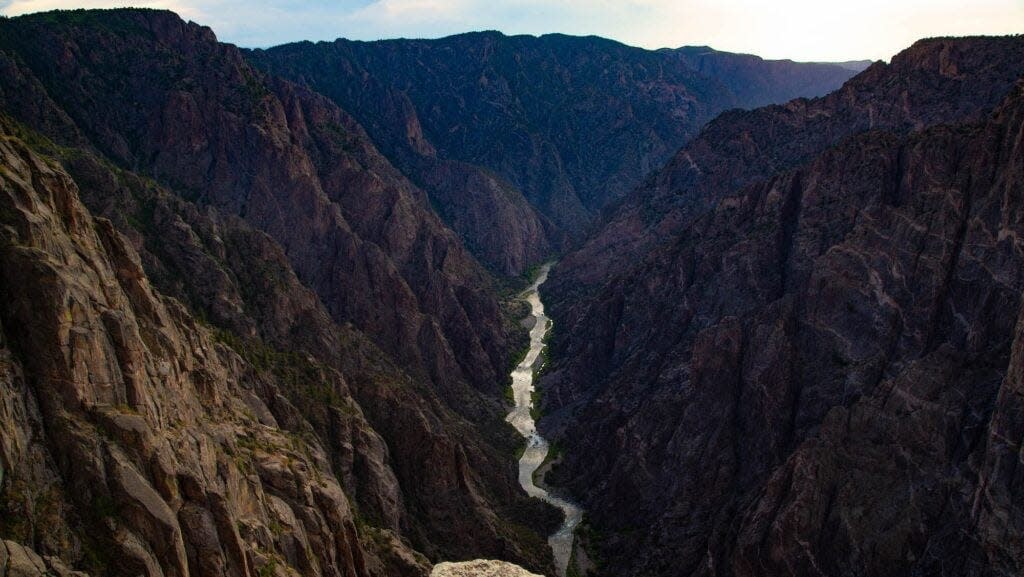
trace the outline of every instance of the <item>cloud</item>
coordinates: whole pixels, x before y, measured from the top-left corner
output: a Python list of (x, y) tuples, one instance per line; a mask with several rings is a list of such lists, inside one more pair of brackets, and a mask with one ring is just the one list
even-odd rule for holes
[(975, 0), (968, 4), (958, 0), (864, 0), (840, 2), (825, 0), (591, 0), (262, 0), (0, 0), (0, 13), (11, 15), (57, 8), (135, 6), (166, 8), (213, 28), (221, 39), (247, 46), (266, 46), (303, 39), (328, 40), (340, 37), (367, 39), (395, 37), (435, 37), (472, 30), (497, 29), (509, 33), (548, 33), (594, 34), (649, 48), (702, 44), (725, 50), (755, 53), (767, 57), (807, 60), (835, 60), (861, 58), (887, 58), (920, 37), (940, 35), (1005, 34), (1024, 31), (1024, 0)]
[(370, 21), (376, 23), (386, 23), (397, 24), (403, 22), (434, 22), (444, 20), (461, 20), (468, 10), (478, 8), (473, 2), (462, 0), (379, 0), (371, 3), (351, 14), (350, 18), (355, 21)]

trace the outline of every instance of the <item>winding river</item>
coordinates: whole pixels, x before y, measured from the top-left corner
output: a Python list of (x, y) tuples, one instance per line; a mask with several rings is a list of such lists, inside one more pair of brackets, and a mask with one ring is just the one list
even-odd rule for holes
[(556, 567), (561, 577), (565, 577), (573, 548), (574, 531), (582, 518), (582, 510), (576, 504), (555, 495), (534, 483), (534, 473), (543, 462), (549, 451), (549, 442), (538, 433), (534, 419), (531, 415), (534, 367), (544, 346), (543, 340), (549, 328), (549, 319), (545, 315), (538, 289), (546, 280), (552, 263), (542, 266), (536, 280), (522, 295), (530, 305), (534, 323), (530, 333), (530, 347), (525, 357), (512, 373), (512, 386), (515, 405), (506, 418), (527, 440), (527, 446), (519, 462), (519, 482), (528, 494), (541, 499), (561, 509), (565, 515), (565, 522), (549, 539), (549, 544), (553, 551)]

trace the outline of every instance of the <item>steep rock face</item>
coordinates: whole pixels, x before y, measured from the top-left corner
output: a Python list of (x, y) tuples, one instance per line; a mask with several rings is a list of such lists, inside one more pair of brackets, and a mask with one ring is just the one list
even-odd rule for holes
[[(1019, 84), (988, 118), (909, 134), (876, 130), (848, 139), (792, 171), (781, 172), (719, 198), (669, 242), (601, 290), (582, 320), (565, 326), (554, 346), (554, 363), (543, 382), (546, 404), (557, 412), (543, 424), (562, 433), (566, 461), (550, 476), (583, 497), (600, 537), (592, 539), (607, 574), (648, 575), (1016, 575), (1022, 570), (1018, 521), (1018, 449), (1024, 430), (1017, 419), (1024, 253), (1019, 240), (1024, 209), (1024, 85)], [(985, 41), (969, 40), (961, 47), (966, 55)], [(996, 44), (1018, 46), (1021, 39), (1000, 39)], [(968, 109), (964, 102), (950, 101), (941, 106)]]
[[(134, 250), (107, 220), (94, 220), (80, 202), (72, 179), (5, 133), (0, 140), (0, 214), (2, 218), (2, 389), (5, 531), (41, 549), (100, 571), (151, 575), (232, 574), (384, 575), (383, 564), (364, 550), (348, 501), (317, 442), (291, 436), (276, 424), (263, 401), (280, 385), (219, 343), (176, 302), (153, 291)], [(13, 560), (14, 544), (4, 546)], [(38, 560), (31, 551), (20, 556)]]
[(889, 64), (876, 63), (827, 96), (809, 100), (802, 99), (748, 111), (728, 111), (709, 123), (694, 140), (678, 151), (670, 161), (618, 205), (610, 207), (603, 223), (581, 248), (566, 256), (554, 273), (547, 290), (563, 292), (588, 291), (607, 279), (626, 273), (630, 266), (659, 244), (671, 241), (691, 220), (719, 198), (778, 171), (793, 168), (844, 138), (871, 129), (910, 131), (937, 124), (979, 117), (995, 106), (1024, 71), (1024, 42), (1018, 37), (987, 38), (925, 39), (896, 55)]
[[(135, 242), (158, 285), (181, 300), (222, 330), (223, 339), (256, 363), (287, 379), (282, 395), (298, 408), (298, 413), (273, 402), (270, 407), (284, 428), (299, 435), (313, 434), (322, 440), (337, 474), (365, 522), (407, 538), (433, 558), (455, 558), (487, 554), (539, 563), (547, 556), (541, 540), (522, 525), (533, 525), (542, 510), (514, 491), (507, 461), (516, 441), (512, 432), (484, 429), (455, 415), (431, 388), (420, 385), (354, 327), (336, 325), (315, 294), (299, 282), (280, 248), (267, 235), (253, 230), (242, 221), (210, 209), (202, 210), (130, 174), (113, 175), (92, 157), (76, 152), (65, 160), (86, 192), (86, 200), (95, 212), (111, 218)], [(463, 511), (464, 515), (450, 517), (450, 509)], [(338, 381), (330, 368), (346, 376)], [(459, 484), (443, 480), (461, 477)]]
[[(217, 44), (209, 31), (160, 11), (59, 12), (3, 22), (3, 109), (56, 141), (51, 143), (26, 130), (23, 135), (58, 157), (82, 187), (85, 203), (128, 237), (157, 286), (216, 327), (216, 335), (251, 364), (283, 381), (279, 391), (266, 393), (267, 414), (290, 434), (319, 439), (333, 473), (358, 508), (367, 546), (391, 574), (418, 574), (423, 565), (404, 542), (435, 559), (502, 557), (544, 572), (552, 561), (534, 527), (552, 513), (519, 491), (511, 458), (516, 441), (492, 395), (503, 381), (508, 346), (487, 277), (430, 211), (421, 192), (403, 179), (370, 145), (358, 125), (321, 96), (249, 70), (233, 48)], [(117, 66), (135, 70), (135, 76), (118, 75)], [(157, 178), (141, 177), (124, 169), (133, 168)], [(100, 105), (95, 94), (110, 98)]]
[[(507, 247), (482, 235), (492, 229), (505, 229), (504, 212), (495, 213), (489, 227), (463, 228), (453, 223), (464, 213), (484, 214), (478, 203), (518, 205), (520, 195), (568, 236), (579, 237), (596, 210), (635, 187), (643, 176), (660, 165), (705, 122), (722, 110), (827, 93), (854, 73), (839, 66), (770, 62), (717, 52), (722, 63), (742, 59), (744, 64), (707, 70), (745, 71), (727, 79), (699, 73), (682, 51), (648, 51), (593, 37), (582, 38), (559, 35), (508, 37), (492, 31), (432, 40), (364, 42), (300, 43), (246, 53), (251, 60), (268, 71), (308, 85), (333, 99), (360, 120), (387, 156), (447, 209), (440, 210), (487, 262), (499, 268), (506, 263), (489, 256), (494, 251), (522, 255), (524, 243), (515, 235)], [(511, 185), (506, 200), (475, 181), (493, 172)], [(560, 236), (547, 232), (528, 241), (531, 250), (562, 247)], [(448, 165), (458, 161), (460, 170), (476, 172), (473, 178), (459, 178)], [(543, 217), (530, 217), (530, 228), (542, 233)]]
[(59, 15), (18, 18), (5, 22), (4, 48), (23, 60), (51, 97), (100, 151), (122, 166), (144, 169), (188, 198), (194, 198), (240, 216), (271, 235), (283, 246), (303, 282), (315, 289), (336, 319), (352, 322), (379, 340), (381, 346), (444, 386), (461, 381), (492, 389), (504, 366), (503, 336), (497, 329), (498, 308), (481, 291), (487, 280), (456, 239), (427, 208), (422, 193), (403, 179), (371, 145), (356, 122), (317, 94), (262, 76), (248, 67), (234, 47), (218, 44), (209, 29), (185, 23), (166, 12), (111, 12), (78, 16), (84, 23)]
[(85, 573), (70, 570), (59, 558), (51, 556), (41, 557), (31, 549), (13, 541), (0, 541), (0, 577), (43, 577), (47, 576), (68, 577), (86, 577)]
[(524, 274), (530, 267), (541, 263), (566, 246), (567, 238), (549, 219), (538, 212), (511, 183), (487, 169), (466, 163), (425, 158), (412, 160), (406, 166), (415, 167), (406, 170), (417, 177), (421, 186), (428, 190), (433, 206), (448, 225), (464, 239), (465, 246), (485, 264), (499, 274), (515, 277)]

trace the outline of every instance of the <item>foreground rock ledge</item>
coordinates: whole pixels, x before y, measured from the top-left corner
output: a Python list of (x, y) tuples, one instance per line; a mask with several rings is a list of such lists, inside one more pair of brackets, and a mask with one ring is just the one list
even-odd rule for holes
[(530, 572), (517, 565), (503, 561), (491, 560), (474, 560), (463, 562), (445, 562), (435, 565), (431, 573), (431, 577), (543, 577)]

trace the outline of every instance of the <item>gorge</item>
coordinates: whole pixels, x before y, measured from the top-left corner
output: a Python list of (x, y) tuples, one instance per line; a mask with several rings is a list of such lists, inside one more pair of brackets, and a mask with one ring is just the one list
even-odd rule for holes
[[(540, 499), (560, 509), (564, 517), (562, 522), (547, 540), (554, 556), (555, 568), (559, 577), (566, 577), (573, 559), (576, 528), (582, 520), (583, 512), (579, 506), (565, 498), (556, 495), (542, 482), (543, 472), (538, 470), (548, 462), (552, 450), (550, 444), (537, 430), (534, 415), (537, 409), (538, 391), (535, 384), (545, 362), (544, 351), (551, 322), (545, 314), (538, 290), (546, 280), (553, 263), (546, 263), (536, 271), (536, 278), (520, 296), (530, 306), (530, 312), (522, 321), (529, 329), (529, 344), (522, 359), (511, 372), (510, 394), (513, 404), (506, 418), (523, 438), (523, 447), (518, 460), (519, 484), (527, 494)], [(447, 577), (459, 574), (462, 569), (465, 575), (487, 574), (491, 571), (500, 571), (501, 567), (478, 567), (482, 563), (495, 563), (487, 560), (437, 564), (431, 577)]]
[(252, 50), (219, 41), (213, 30), (160, 9), (57, 10), (0, 19), (0, 576), (494, 577), (739, 577), (920, 575), (1006, 577), (1024, 573), (1024, 406), (1024, 36), (924, 38), (884, 62), (815, 63), (769, 60), (697, 46), (647, 50), (596, 37), (475, 32), (430, 40), (301, 42)]
[(530, 306), (531, 311), (526, 321), (531, 325), (529, 347), (523, 359), (513, 371), (511, 388), (514, 405), (506, 418), (524, 438), (525, 446), (519, 460), (519, 482), (528, 495), (539, 498), (559, 508), (565, 517), (561, 525), (548, 539), (559, 575), (565, 577), (572, 555), (574, 544), (574, 531), (582, 519), (583, 513), (579, 506), (564, 498), (555, 495), (537, 477), (538, 469), (547, 461), (551, 448), (549, 443), (537, 430), (534, 414), (537, 409), (535, 399), (539, 397), (536, 382), (545, 362), (543, 354), (550, 329), (550, 321), (545, 314), (539, 291), (547, 279), (552, 263), (547, 263), (540, 268), (536, 279), (522, 295)]

